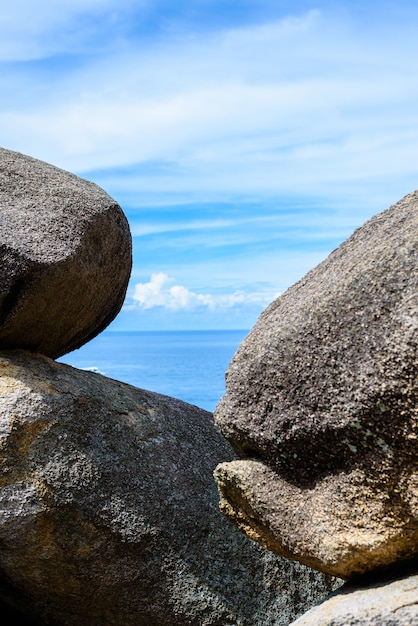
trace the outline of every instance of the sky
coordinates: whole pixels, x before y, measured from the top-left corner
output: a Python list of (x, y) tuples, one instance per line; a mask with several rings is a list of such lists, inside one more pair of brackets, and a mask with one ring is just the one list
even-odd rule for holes
[(323, 259), (365, 221), (418, 187), (418, 3), (402, 1), (188, 0), (3, 0), (0, 24), (0, 144), (68, 170), (101, 186), (120, 204), (129, 221), (133, 239), (133, 270), (124, 306), (110, 328), (114, 330), (147, 330), (252, 328), (262, 309)]

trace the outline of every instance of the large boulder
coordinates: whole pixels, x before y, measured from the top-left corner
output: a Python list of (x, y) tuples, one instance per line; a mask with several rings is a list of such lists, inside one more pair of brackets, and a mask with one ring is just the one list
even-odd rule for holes
[(128, 223), (118, 204), (96, 185), (67, 172), (30, 157), (0, 148), (0, 348), (22, 348), (42, 353), (55, 358), (79, 347), (95, 336), (109, 324), (119, 311), (124, 299), (131, 268), (131, 238)]
[(342, 582), (266, 552), (239, 532), (219, 513), (217, 490), (211, 474), (216, 464), (232, 457), (232, 449), (215, 428), (211, 413), (175, 399), (140, 390), (94, 373), (81, 371), (29, 352), (13, 351), (0, 353), (0, 596), (16, 609), (25, 610), (47, 622), (65, 625), (152, 626), (285, 626)]
[(290, 626), (416, 626), (418, 622), (418, 575), (406, 576), (397, 579), (389, 580), (368, 581), (360, 586), (347, 584), (319, 605), (313, 608), (305, 615), (294, 622)]
[(268, 307), (235, 354), (226, 376), (227, 391), (215, 411), (215, 422), (243, 460), (220, 466), (217, 473), (222, 509), (240, 528), (272, 550), (323, 571), (345, 578), (413, 557), (418, 551), (418, 468), (417, 464), (418, 410), (417, 358), (418, 322), (418, 191), (367, 222), (316, 268)]

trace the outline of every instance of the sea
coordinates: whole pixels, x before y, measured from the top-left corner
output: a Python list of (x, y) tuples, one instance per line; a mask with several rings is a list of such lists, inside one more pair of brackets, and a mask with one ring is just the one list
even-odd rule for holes
[(225, 375), (228, 365), (239, 345), (247, 334), (248, 330), (212, 330), (208, 331), (105, 331), (79, 349), (65, 355), (58, 360), (71, 366), (105, 375), (110, 378), (125, 382), (140, 388), (171, 396), (212, 412), (225, 391)]

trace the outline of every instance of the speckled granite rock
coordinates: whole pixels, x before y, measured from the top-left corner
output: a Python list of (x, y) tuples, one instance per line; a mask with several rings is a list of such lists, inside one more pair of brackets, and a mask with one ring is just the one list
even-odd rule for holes
[(28, 607), (47, 623), (86, 626), (286, 626), (339, 584), (336, 580), (265, 551), (240, 533), (219, 513), (217, 490), (211, 474), (216, 464), (232, 457), (231, 447), (213, 426), (212, 414), (177, 400), (134, 388), (91, 372), (80, 371), (42, 356), (18, 351), (0, 352), (0, 596), (20, 607)]
[(418, 622), (418, 575), (412, 575), (396, 580), (382, 581), (356, 586), (349, 584), (345, 585), (322, 603), (294, 622), (291, 626), (416, 626)]
[(55, 358), (81, 346), (100, 332), (113, 320), (123, 303), (131, 268), (131, 238), (128, 223), (122, 211), (115, 201), (96, 185), (38, 160), (9, 150), (0, 149), (0, 348), (23, 348), (42, 353)]
[(417, 354), (418, 322), (418, 192), (413, 193), (366, 223), (323, 262), (266, 309), (233, 358), (227, 374), (227, 391), (215, 412), (215, 422), (243, 460), (221, 466), (217, 472), (223, 512), (243, 530), (274, 551), (318, 569), (345, 578), (415, 556), (418, 551), (418, 476), (417, 472), (418, 412)]

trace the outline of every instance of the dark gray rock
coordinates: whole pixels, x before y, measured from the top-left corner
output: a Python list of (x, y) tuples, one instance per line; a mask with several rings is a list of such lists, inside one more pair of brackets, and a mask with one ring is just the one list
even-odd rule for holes
[(322, 603), (294, 622), (291, 626), (416, 626), (418, 622), (418, 575), (413, 575), (394, 580), (367, 583), (361, 586), (350, 584), (345, 585)]
[(418, 308), (418, 192), (413, 193), (366, 223), (324, 261), (267, 308), (234, 356), (227, 374), (227, 392), (216, 409), (215, 422), (243, 460), (222, 466), (217, 473), (224, 513), (249, 534), (274, 551), (340, 577), (345, 578), (415, 556), (418, 550), (417, 408), (418, 404), (417, 368)]
[(0, 348), (22, 348), (42, 353), (55, 358), (80, 346), (95, 336), (113, 320), (123, 303), (131, 268), (131, 238), (128, 224), (122, 211), (115, 201), (96, 185), (38, 160), (9, 150), (0, 149)]
[(212, 475), (215, 465), (233, 456), (230, 446), (214, 427), (211, 413), (174, 399), (138, 389), (91, 372), (80, 371), (38, 355), (17, 351), (0, 353), (0, 580), (8, 581), (9, 589), (0, 584), (0, 597), (50, 623), (85, 626), (285, 626), (337, 586), (341, 582), (267, 552), (240, 533), (219, 513), (217, 490)]

